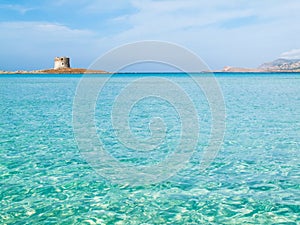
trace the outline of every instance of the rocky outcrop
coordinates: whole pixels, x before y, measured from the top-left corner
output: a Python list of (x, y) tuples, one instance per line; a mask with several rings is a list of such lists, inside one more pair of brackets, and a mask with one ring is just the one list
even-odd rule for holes
[(265, 63), (260, 66), (259, 65), (259, 69), (270, 70), (280, 70), (284, 71), (295, 70), (300, 70), (300, 59), (278, 59), (276, 60), (271, 62)]
[(233, 67), (227, 66), (223, 68), (222, 72), (300, 72), (300, 60), (294, 59), (277, 59), (277, 60), (263, 64), (257, 68), (243, 68)]

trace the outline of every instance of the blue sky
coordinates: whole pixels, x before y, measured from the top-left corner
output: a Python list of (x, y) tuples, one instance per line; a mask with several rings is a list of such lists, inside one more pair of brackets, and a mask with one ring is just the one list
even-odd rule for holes
[(0, 0), (0, 70), (10, 70), (52, 68), (54, 56), (71, 56), (73, 67), (87, 67), (97, 58), (112, 48), (135, 41), (150, 40), (160, 40), (179, 44), (191, 50), (201, 57), (211, 69), (220, 69), (225, 66), (256, 67), (262, 63), (281, 57), (290, 58), (300, 58), (300, 0), (232, 0), (228, 1), (220, 0), (126, 0), (117, 0), (113, 1), (105, 0), (45, 0), (41, 1), (33, 0)]

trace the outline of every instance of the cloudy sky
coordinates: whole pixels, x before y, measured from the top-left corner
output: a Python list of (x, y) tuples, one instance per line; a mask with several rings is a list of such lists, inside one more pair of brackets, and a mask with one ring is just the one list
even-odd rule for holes
[(211, 69), (220, 69), (226, 65), (246, 67), (255, 67), (264, 62), (271, 61), (279, 57), (290, 58), (300, 58), (300, 0), (294, 0), (210, 0), (70, 0), (45, 0), (41, 1), (33, 0), (0, 0), (0, 70), (39, 69), (52, 67), (54, 56), (71, 56), (73, 67), (87, 67), (97, 58), (109, 50), (120, 45), (136, 41), (149, 40), (160, 40), (179, 44), (191, 50), (201, 57)]

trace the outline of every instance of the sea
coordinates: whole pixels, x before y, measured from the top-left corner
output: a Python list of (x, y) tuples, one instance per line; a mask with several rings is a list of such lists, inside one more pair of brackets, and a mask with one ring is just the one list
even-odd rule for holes
[[(143, 74), (128, 73), (109, 75), (0, 75), (0, 224), (191, 224), (300, 224), (300, 73), (218, 73), (209, 78), (206, 74), (183, 74), (177, 73)], [(214, 82), (205, 82), (210, 78)]]

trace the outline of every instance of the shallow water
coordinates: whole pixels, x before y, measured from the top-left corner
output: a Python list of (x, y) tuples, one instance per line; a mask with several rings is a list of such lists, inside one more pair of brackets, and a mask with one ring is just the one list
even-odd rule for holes
[[(99, 176), (81, 155), (74, 138), (72, 123), (72, 105), (77, 86), (81, 76), (35, 76), (0, 77), (0, 206), (0, 224), (167, 224), (300, 224), (300, 216), (300, 79), (300, 74), (248, 74), (222, 75), (218, 74), (217, 78), (224, 96), (226, 107), (226, 130), (223, 144), (217, 156), (206, 171), (200, 171), (199, 166), (203, 148), (207, 145), (212, 121), (208, 105), (203, 93), (197, 92), (196, 87), (184, 75), (166, 76), (179, 84), (193, 100), (199, 113), (200, 137), (196, 151), (184, 168), (168, 179), (158, 183), (137, 186), (113, 183), (106, 177)], [(147, 98), (132, 108), (131, 124), (133, 133), (140, 138), (147, 138), (151, 133), (147, 126), (151, 117), (163, 117), (166, 127), (166, 138), (172, 143), (163, 143), (155, 152), (141, 153), (124, 148), (117, 140), (110, 121), (110, 110), (119, 91), (140, 76), (128, 74), (112, 78), (99, 97), (97, 102), (95, 119), (98, 134), (108, 152), (123, 163), (129, 163), (138, 165), (156, 163), (166, 158), (173, 147), (177, 145), (180, 134), (180, 118), (170, 104), (154, 98)]]

